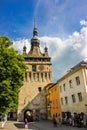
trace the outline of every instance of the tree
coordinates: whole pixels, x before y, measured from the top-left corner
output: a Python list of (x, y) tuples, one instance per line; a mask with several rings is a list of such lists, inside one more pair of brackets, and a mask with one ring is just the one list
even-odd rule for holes
[(24, 62), (24, 59), (22, 55), (18, 54), (18, 52), (14, 50), (11, 46), (13, 43), (8, 37), (4, 36), (0, 36), (0, 114), (4, 113), (8, 113), (12, 108), (17, 108), (18, 102), (18, 94), (20, 90), (20, 88), (23, 84), (24, 75), (26, 70), (26, 66)]

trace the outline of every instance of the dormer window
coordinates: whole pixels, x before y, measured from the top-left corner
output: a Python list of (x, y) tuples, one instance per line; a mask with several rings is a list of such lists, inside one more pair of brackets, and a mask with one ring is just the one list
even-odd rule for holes
[(32, 71), (35, 72), (36, 72), (36, 65), (34, 63), (32, 66)]

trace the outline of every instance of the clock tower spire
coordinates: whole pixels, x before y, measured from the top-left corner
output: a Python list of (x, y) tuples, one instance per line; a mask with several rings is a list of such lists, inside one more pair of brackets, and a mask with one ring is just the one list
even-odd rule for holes
[(38, 36), (38, 32), (36, 26), (36, 22), (34, 18), (34, 26), (33, 33), (33, 37), (36, 36)]
[(40, 46), (39, 48), (40, 42), (38, 36), (38, 29), (37, 29), (35, 20), (34, 18), (34, 23), (33, 36), (31, 40), (31, 48), (28, 54), (30, 57), (30, 55), (35, 56), (42, 56), (42, 53), (40, 51)]

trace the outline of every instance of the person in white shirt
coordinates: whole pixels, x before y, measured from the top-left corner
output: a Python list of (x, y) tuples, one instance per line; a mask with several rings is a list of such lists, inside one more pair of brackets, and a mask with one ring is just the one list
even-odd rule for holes
[(2, 120), (2, 124), (1, 128), (5, 128), (4, 127), (7, 121), (7, 114), (3, 115), (5, 116), (2, 116), (1, 122)]

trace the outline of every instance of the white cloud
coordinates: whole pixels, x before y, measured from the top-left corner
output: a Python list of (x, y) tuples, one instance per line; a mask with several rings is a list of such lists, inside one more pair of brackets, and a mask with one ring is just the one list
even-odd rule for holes
[(54, 60), (60, 57), (61, 55), (62, 57), (62, 53), (67, 50), (67, 54), (69, 50), (66, 49), (72, 49), (74, 53), (76, 50), (78, 53), (78, 50), (80, 54), (79, 54), (82, 58), (86, 58), (87, 56), (87, 28), (85, 28), (87, 27), (83, 28), (79, 31), (81, 32), (74, 32), (71, 36), (70, 35), (67, 39), (63, 40), (57, 37), (42, 37), (41, 40), (42, 41), (45, 43), (47, 43), (50, 53), (51, 55), (52, 53), (52, 57)]
[(82, 42), (82, 49), (81, 53), (84, 58), (86, 59), (87, 57), (87, 26), (86, 28), (82, 28), (81, 30)]
[(81, 20), (80, 23), (82, 25), (87, 25), (87, 21), (85, 20)]
[[(63, 44), (63, 40), (59, 38), (56, 37), (47, 37), (45, 36), (40, 38), (41, 43), (44, 43), (45, 44), (46, 43), (49, 50), (48, 51), (49, 51), (49, 53), (50, 54), (53, 60), (56, 60), (56, 56), (58, 58), (61, 54), (65, 47), (65, 44)], [(52, 55), (51, 55), (52, 54)]]
[(29, 51), (30, 47), (30, 39), (24, 39), (26, 38), (22, 39), (18, 39), (15, 41), (12, 42), (14, 43), (13, 46), (16, 50), (18, 50), (19, 53), (22, 53), (23, 51), (23, 46), (25, 45), (27, 48), (27, 53)]
[[(82, 60), (87, 59), (87, 27), (85, 27), (81, 29), (80, 32), (75, 32), (70, 36), (68, 36), (68, 38), (64, 40), (58, 37), (51, 37), (43, 36), (45, 37), (40, 37), (40, 46), (42, 52), (43, 50), (45, 45), (47, 45), (48, 49), (49, 56), (52, 58), (53, 72), (53, 81), (57, 81), (58, 77), (63, 76), (64, 73), (69, 69)], [(22, 52), (24, 44), (26, 44), (27, 48), (27, 53), (30, 49), (30, 39), (18, 39), (20, 40), (14, 41), (14, 48), (20, 52)]]

